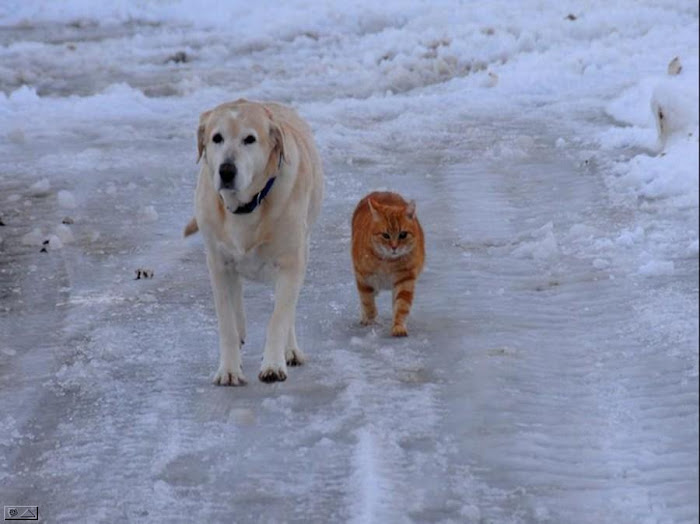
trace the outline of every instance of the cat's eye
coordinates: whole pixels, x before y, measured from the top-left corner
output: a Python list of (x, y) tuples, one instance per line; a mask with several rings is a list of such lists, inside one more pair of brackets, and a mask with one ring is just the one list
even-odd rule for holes
[(256, 142), (256, 140), (255, 136), (251, 135), (249, 135), (244, 138), (243, 143), (247, 145), (252, 144)]
[(382, 234), (383, 238), (388, 240), (389, 238), (390, 240), (390, 234), (385, 232), (383, 233)]
[(219, 133), (217, 133), (213, 135), (212, 140), (213, 142), (218, 144), (219, 143), (223, 142), (223, 138), (221, 134)]
[(402, 240), (407, 238), (408, 233), (405, 231), (401, 231), (398, 236), (398, 238)]

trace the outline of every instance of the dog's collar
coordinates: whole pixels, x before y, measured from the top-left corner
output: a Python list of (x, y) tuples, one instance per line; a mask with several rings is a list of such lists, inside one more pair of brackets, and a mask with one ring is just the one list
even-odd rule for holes
[(275, 181), (276, 177), (271, 177), (268, 181), (265, 186), (260, 192), (255, 195), (251, 201), (246, 204), (242, 205), (238, 207), (234, 210), (228, 209), (234, 214), (248, 214), (253, 212), (264, 199), (271, 189)]
[[(270, 178), (262, 190), (254, 196), (252, 200), (246, 204), (240, 206), (234, 210), (227, 207), (232, 214), (251, 214), (260, 204), (269, 192), (273, 186), (276, 176)], [(278, 175), (281, 169), (284, 156), (280, 152), (278, 163)]]

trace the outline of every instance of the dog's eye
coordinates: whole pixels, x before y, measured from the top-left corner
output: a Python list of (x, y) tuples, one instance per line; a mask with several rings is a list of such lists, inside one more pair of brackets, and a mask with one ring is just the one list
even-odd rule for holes
[(390, 240), (390, 234), (385, 232), (383, 233), (382, 234), (383, 238), (388, 240), (389, 238)]
[(251, 135), (249, 135), (243, 140), (244, 144), (248, 145), (256, 142), (256, 140), (255, 136)]
[(220, 133), (217, 133), (213, 135), (212, 140), (215, 143), (219, 143), (223, 142), (223, 138)]
[(407, 238), (408, 233), (405, 231), (401, 231), (399, 234), (398, 238), (402, 240)]

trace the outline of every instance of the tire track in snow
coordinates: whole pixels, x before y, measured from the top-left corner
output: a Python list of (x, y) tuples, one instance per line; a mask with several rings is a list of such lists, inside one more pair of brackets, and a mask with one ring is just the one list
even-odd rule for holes
[[(678, 523), (697, 520), (697, 372), (690, 356), (674, 355), (671, 343), (651, 345), (638, 337), (655, 326), (643, 326), (636, 310), (651, 298), (645, 287), (627, 278), (609, 279), (607, 273), (592, 270), (589, 259), (558, 255), (550, 260), (514, 258), (511, 249), (498, 248), (504, 241), (486, 236), (482, 249), (476, 241), (466, 255), (471, 279), (450, 261), (439, 265), (434, 290), (439, 295), (449, 294), (457, 282), (469, 282), (472, 287), (468, 298), (459, 297), (441, 312), (451, 316), (451, 307), (468, 312), (475, 320), (466, 324), (469, 349), (458, 358), (460, 379), (449, 381), (446, 400), (457, 420), (446, 420), (444, 430), (460, 436), (457, 453), (449, 457), (475, 475), (451, 476), (451, 489), (455, 496), (472, 490), (479, 512), (468, 502), (469, 514), (505, 522), (665, 522), (671, 514)], [(556, 182), (548, 182), (547, 176), (522, 174), (517, 200), (503, 192), (508, 182), (485, 184), (471, 169), (450, 178), (447, 186), (453, 191), (470, 190), (479, 208), (462, 210), (465, 237), (480, 237), (481, 210), (498, 209), (503, 223), (513, 224), (512, 238), (523, 238), (518, 229), (550, 220), (565, 230), (578, 220), (586, 220), (581, 199), (565, 199), (566, 207), (549, 198), (545, 186), (559, 184), (576, 194), (576, 186), (591, 186), (591, 181), (566, 178), (569, 172), (555, 164), (548, 170)], [(451, 356), (460, 354), (451, 339), (466, 331), (456, 329), (440, 338)], [(435, 366), (444, 367), (450, 365), (444, 354), (435, 356)], [(673, 313), (686, 321), (696, 317), (681, 308)], [(679, 341), (684, 347), (697, 347), (692, 337)], [(489, 225), (484, 233), (508, 234)], [(681, 292), (670, 303), (686, 303)], [(584, 187), (581, 194), (595, 194), (596, 188)], [(458, 404), (457, 398), (469, 398), (466, 406)], [(664, 314), (662, 318), (675, 322), (674, 316)], [(543, 280), (557, 284), (541, 286)]]

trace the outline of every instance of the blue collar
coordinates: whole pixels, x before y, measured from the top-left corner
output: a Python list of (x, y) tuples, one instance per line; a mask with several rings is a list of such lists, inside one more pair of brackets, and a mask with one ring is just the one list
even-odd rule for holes
[(248, 214), (253, 212), (267, 195), (271, 189), (274, 183), (276, 177), (271, 177), (268, 181), (265, 186), (260, 192), (255, 195), (251, 201), (246, 204), (240, 206), (231, 212), (237, 214)]

